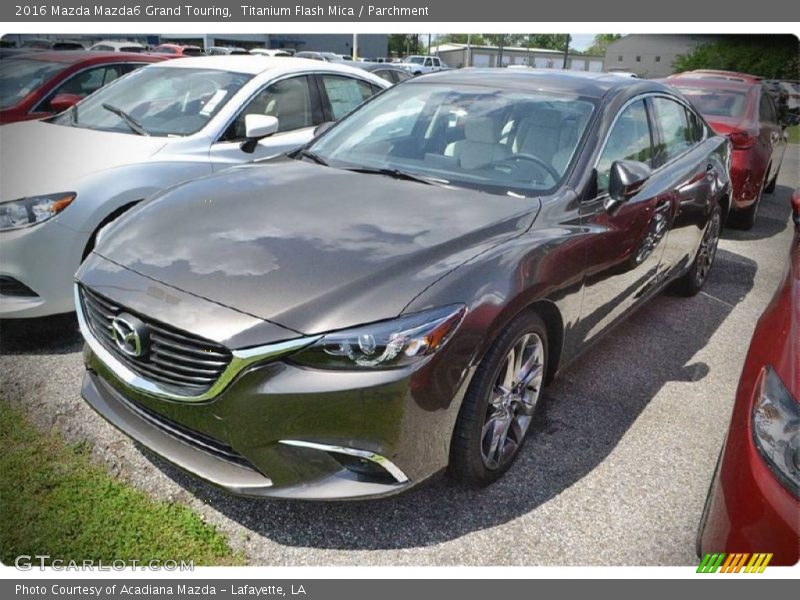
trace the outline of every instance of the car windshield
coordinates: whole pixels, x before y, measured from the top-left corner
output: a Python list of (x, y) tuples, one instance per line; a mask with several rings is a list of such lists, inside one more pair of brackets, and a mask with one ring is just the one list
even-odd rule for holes
[(334, 167), (392, 174), (413, 175), (446, 185), (478, 189), (491, 193), (529, 196), (554, 189), (562, 179), (594, 110), (594, 101), (585, 98), (539, 91), (521, 91), (471, 85), (445, 85), (419, 82), (390, 89), (372, 100), (343, 120), (309, 148), (314, 155)]
[(424, 58), (420, 56), (411, 56), (413, 57), (409, 57), (408, 62), (412, 64), (423, 64), (424, 60)]
[(6, 108), (14, 106), (20, 102), (29, 94), (65, 68), (66, 64), (61, 62), (52, 62), (22, 58), (8, 58), (0, 61), (0, 108)]
[(747, 102), (747, 92), (737, 90), (690, 88), (678, 88), (681, 93), (694, 105), (699, 112), (705, 116), (732, 117), (740, 117), (744, 114)]
[(132, 132), (131, 124), (120, 114), (121, 110), (140, 125), (147, 134), (155, 136), (186, 136), (201, 130), (244, 84), (251, 79), (253, 75), (216, 70), (196, 68), (145, 67), (137, 70), (95, 93), (79, 104), (76, 111), (69, 111), (57, 117), (54, 123), (107, 131)]

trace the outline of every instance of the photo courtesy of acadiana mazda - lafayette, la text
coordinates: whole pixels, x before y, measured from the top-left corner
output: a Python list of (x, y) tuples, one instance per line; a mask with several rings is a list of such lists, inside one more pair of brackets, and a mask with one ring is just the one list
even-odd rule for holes
[(141, 68), (118, 79), (51, 119), (9, 124), (0, 128), (0, 319), (32, 318), (74, 311), (72, 285), (74, 273), (95, 244), (101, 229), (132, 207), (171, 185), (242, 163), (291, 151), (310, 141), (317, 125), (336, 120), (391, 83), (363, 70), (309, 60), (234, 55), (174, 59)]
[(730, 141), (714, 132), (682, 96), (664, 84), (600, 74), (477, 69), (437, 73), (409, 80), (373, 97), (298, 152), (184, 183), (137, 207), (111, 225), (76, 275), (75, 296), (80, 326), (87, 341), (83, 396), (101, 415), (136, 440), (187, 471), (235, 493), (254, 496), (319, 499), (376, 497), (403, 491), (448, 467), (458, 480), (477, 486), (491, 484), (511, 466), (539, 412), (542, 387), (589, 345), (668, 284), (687, 296), (699, 292), (714, 262), (722, 217), (730, 201)]

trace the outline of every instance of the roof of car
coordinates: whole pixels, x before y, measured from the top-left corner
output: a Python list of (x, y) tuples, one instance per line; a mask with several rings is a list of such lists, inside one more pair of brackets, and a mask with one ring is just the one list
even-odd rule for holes
[(255, 75), (274, 69), (296, 70), (305, 68), (312, 69), (341, 70), (352, 73), (352, 67), (344, 66), (338, 63), (327, 63), (315, 60), (292, 57), (276, 57), (260, 55), (251, 55), (228, 55), (189, 57), (163, 63), (161, 67), (176, 68), (201, 68), (228, 71)]
[(135, 60), (162, 60), (162, 57), (154, 57), (145, 53), (136, 53), (105, 51), (79, 50), (69, 50), (59, 51), (45, 50), (43, 51), (35, 51), (27, 53), (15, 54), (13, 58), (21, 58), (51, 62), (59, 62), (67, 64), (73, 64), (91, 60), (101, 62), (105, 59), (122, 60), (128, 59)]
[(592, 97), (600, 97), (610, 90), (636, 87), (640, 89), (651, 88), (655, 90), (669, 89), (662, 84), (644, 79), (621, 77), (613, 74), (550, 69), (539, 69), (465, 68), (463, 69), (443, 71), (417, 77), (408, 81), (413, 83), (437, 81), (437, 83), (483, 85), (532, 91), (542, 89), (571, 93)]
[(755, 87), (760, 87), (760, 82), (728, 79), (705, 78), (676, 76), (672, 76), (667, 79), (657, 80), (665, 84), (677, 87), (688, 87), (700, 89), (731, 90), (746, 92)]

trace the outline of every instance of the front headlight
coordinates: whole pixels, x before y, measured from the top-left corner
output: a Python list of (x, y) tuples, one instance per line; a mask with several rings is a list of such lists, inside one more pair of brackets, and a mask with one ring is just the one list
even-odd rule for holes
[(761, 373), (752, 415), (754, 440), (757, 448), (768, 465), (778, 478), (795, 496), (800, 497), (800, 406), (771, 367), (766, 366)]
[(57, 215), (73, 202), (76, 197), (76, 193), (72, 192), (61, 193), (28, 197), (7, 202), (0, 203), (0, 231), (23, 228), (43, 222)]
[(466, 314), (466, 307), (462, 305), (451, 305), (408, 315), (389, 321), (379, 322), (325, 335), (315, 343), (291, 357), (290, 361), (303, 365), (325, 369), (346, 369), (350, 370), (398, 368), (412, 364), (437, 351), (448, 341)]

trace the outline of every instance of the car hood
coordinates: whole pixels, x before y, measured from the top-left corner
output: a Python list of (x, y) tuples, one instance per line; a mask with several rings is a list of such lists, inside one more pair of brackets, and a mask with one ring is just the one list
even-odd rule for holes
[(160, 150), (166, 143), (164, 138), (133, 135), (57, 125), (42, 121), (30, 121), (0, 126), (0, 201), (12, 200), (31, 195), (76, 191), (81, 178), (97, 172), (147, 159)]
[(162, 283), (305, 334), (313, 334), (399, 315), (414, 297), (461, 264), (490, 247), (524, 232), (531, 225), (541, 203), (536, 199), (522, 199), (393, 179), (388, 176), (360, 174), (290, 159), (279, 159), (233, 169), (186, 183), (165, 193), (130, 213), (105, 234), (96, 252), (110, 261)]

